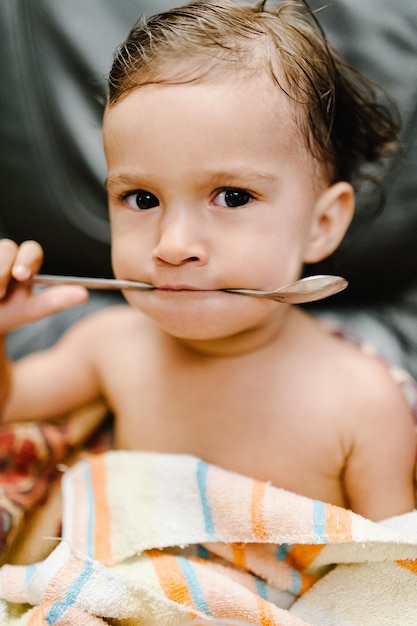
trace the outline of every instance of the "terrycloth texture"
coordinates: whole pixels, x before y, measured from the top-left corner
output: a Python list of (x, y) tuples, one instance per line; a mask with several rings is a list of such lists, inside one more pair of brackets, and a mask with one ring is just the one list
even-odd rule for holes
[[(0, 571), (0, 594), (2, 598), (3, 624), (32, 626), (45, 624), (70, 625), (113, 623), (121, 625), (145, 624), (149, 626), (189, 623), (196, 617), (224, 617), (265, 625), (369, 626), (416, 625), (417, 618), (417, 532), (406, 532), (369, 521), (344, 509), (321, 503), (209, 465), (192, 456), (136, 452), (108, 452), (79, 462), (65, 474), (63, 481), (63, 540), (45, 561), (34, 566), (3, 566)], [(417, 529), (417, 513), (406, 516), (409, 527)], [(28, 603), (36, 608), (18, 608), (18, 603)], [(329, 572), (331, 564), (339, 565)]]

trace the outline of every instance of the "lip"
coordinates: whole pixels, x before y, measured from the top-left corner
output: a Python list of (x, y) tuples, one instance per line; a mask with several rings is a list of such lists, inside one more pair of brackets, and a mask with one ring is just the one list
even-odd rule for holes
[(182, 284), (178, 285), (164, 285), (156, 286), (156, 289), (160, 291), (175, 292), (207, 292), (218, 291), (214, 289), (204, 289), (200, 287), (190, 286), (192, 285), (185, 285)]

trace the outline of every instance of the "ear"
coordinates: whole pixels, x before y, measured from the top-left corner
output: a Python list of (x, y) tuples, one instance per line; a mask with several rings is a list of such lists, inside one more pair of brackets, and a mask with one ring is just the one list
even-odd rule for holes
[(304, 258), (304, 262), (309, 263), (315, 263), (320, 261), (332, 254), (337, 248), (341, 242), (348, 228), (354, 213), (354, 192), (352, 186), (348, 183), (343, 181), (334, 184), (323, 192), (318, 199), (314, 208), (314, 214), (312, 223), (310, 241), (307, 247)]

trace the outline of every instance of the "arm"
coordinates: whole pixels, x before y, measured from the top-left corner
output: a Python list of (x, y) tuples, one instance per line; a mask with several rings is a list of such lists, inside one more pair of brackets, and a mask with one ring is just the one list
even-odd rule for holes
[(72, 326), (52, 348), (29, 355), (10, 365), (10, 382), (6, 399), (3, 404), (2, 415), (2, 422), (25, 420), (38, 420), (58, 417), (72, 410), (89, 403), (102, 395), (101, 376), (96, 366), (97, 342), (102, 339), (101, 326), (95, 314)]
[[(34, 418), (32, 399), (39, 397), (41, 379), (45, 377), (51, 389), (60, 388), (57, 384), (57, 379), (67, 375), (71, 380), (70, 361), (65, 358), (62, 350), (50, 351), (49, 355), (44, 354), (34, 355), (14, 365), (8, 361), (6, 350), (6, 336), (9, 331), (20, 326), (82, 302), (88, 297), (87, 292), (81, 288), (54, 287), (32, 295), (31, 287), (24, 283), (39, 269), (42, 262), (42, 250), (36, 242), (26, 242), (19, 246), (8, 239), (0, 241), (0, 409), (3, 420)], [(44, 394), (44, 402), (58, 399), (50, 393), (51, 398), (48, 400), (48, 394)], [(57, 414), (58, 404), (53, 413)]]
[(415, 508), (415, 486), (414, 481), (416, 457), (416, 428), (411, 416), (411, 412), (400, 390), (388, 373), (384, 365), (375, 362), (375, 366), (363, 380), (367, 398), (358, 409), (358, 418), (354, 424), (353, 441), (344, 476), (345, 487), (350, 506), (356, 512), (370, 519), (379, 520), (407, 512)]

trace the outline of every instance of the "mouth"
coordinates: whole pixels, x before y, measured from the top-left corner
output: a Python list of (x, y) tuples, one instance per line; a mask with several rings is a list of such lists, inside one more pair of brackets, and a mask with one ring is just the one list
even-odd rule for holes
[(181, 285), (165, 285), (155, 286), (155, 290), (164, 292), (173, 293), (181, 293), (185, 292), (192, 293), (206, 293), (218, 291), (214, 289), (204, 289), (199, 287), (187, 285), (179, 284)]

